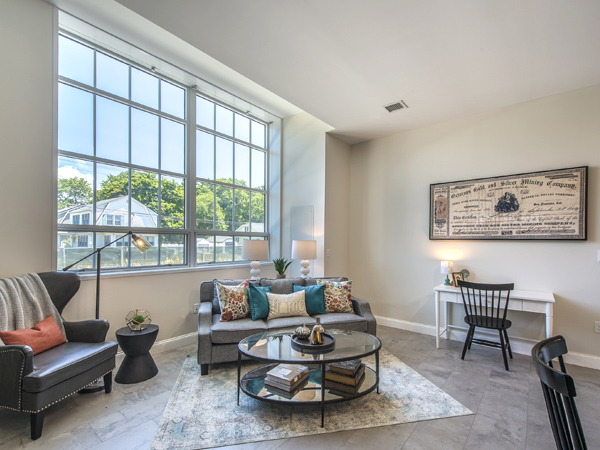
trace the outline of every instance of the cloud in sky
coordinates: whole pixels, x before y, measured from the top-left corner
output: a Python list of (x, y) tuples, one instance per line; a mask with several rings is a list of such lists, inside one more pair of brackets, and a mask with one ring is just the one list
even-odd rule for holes
[(88, 184), (92, 185), (93, 181), (93, 175), (88, 173), (86, 174), (81, 173), (77, 168), (70, 166), (63, 166), (58, 168), (58, 179), (65, 179), (77, 177), (78, 178), (84, 178)]

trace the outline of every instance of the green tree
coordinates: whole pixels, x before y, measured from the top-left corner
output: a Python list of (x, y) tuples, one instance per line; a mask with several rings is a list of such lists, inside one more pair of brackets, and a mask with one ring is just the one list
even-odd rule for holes
[(58, 179), (58, 195), (57, 197), (59, 209), (78, 205), (91, 203), (93, 192), (91, 187), (84, 178), (77, 177)]

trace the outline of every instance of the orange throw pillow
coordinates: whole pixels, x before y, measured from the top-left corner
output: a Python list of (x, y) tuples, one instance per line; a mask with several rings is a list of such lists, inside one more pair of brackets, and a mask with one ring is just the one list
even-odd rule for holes
[(32, 348), (34, 355), (42, 352), (66, 342), (66, 341), (54, 319), (51, 315), (46, 318), (29, 329), (25, 329), (14, 331), (8, 331), (0, 332), (0, 339), (7, 345), (26, 345)]

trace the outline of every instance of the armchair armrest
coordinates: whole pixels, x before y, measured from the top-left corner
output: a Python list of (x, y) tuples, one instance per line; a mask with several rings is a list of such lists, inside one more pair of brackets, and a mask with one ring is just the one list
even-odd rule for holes
[(109, 329), (109, 321), (102, 319), (96, 319), (94, 320), (89, 320), (74, 322), (63, 322), (67, 339), (68, 341), (77, 342), (100, 343), (105, 341), (107, 333)]
[(212, 350), (211, 331), (212, 321), (212, 302), (201, 302), (198, 312), (198, 356), (197, 354), (198, 364), (208, 364), (211, 362)]
[(370, 305), (368, 301), (352, 297), (351, 300), (352, 300), (353, 308), (356, 314), (367, 319), (367, 333), (374, 335), (376, 335), (376, 321), (374, 316), (371, 311)]
[(23, 377), (33, 371), (33, 351), (29, 346), (21, 345), (9, 345), (0, 347), (0, 366), (3, 370), (0, 370), (0, 405), (6, 407), (20, 411), (21, 409), (21, 389)]

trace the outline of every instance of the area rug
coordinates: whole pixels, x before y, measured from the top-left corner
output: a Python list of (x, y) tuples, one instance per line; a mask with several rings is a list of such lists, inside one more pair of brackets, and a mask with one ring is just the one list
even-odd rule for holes
[[(205, 376), (200, 376), (200, 368), (194, 357), (186, 358), (151, 446), (153, 450), (174, 449), (201, 449), (245, 443), (343, 431), (473, 414), (472, 412), (385, 350), (380, 351), (380, 395), (375, 392), (354, 400), (325, 406), (325, 428), (320, 428), (320, 409), (318, 405), (278, 405), (259, 401), (240, 393), (240, 406), (236, 406), (236, 394), (237, 370), (235, 364), (220, 365)], [(370, 367), (374, 367), (374, 356), (364, 360)], [(256, 366), (246, 363), (242, 369), (242, 373)]]

